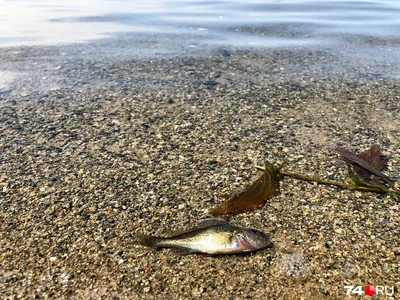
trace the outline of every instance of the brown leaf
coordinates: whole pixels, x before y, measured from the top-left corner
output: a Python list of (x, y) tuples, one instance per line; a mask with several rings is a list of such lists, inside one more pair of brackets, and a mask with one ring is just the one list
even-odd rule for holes
[(356, 156), (358, 156), (366, 160), (373, 165), (376, 169), (380, 171), (384, 168), (385, 164), (382, 157), (380, 153), (380, 149), (381, 150), (379, 145), (374, 145), (369, 149), (368, 149), (361, 153)]
[(367, 184), (376, 183), (378, 182), (371, 177), (376, 176), (381, 180), (392, 186), (394, 182), (387, 176), (380, 171), (383, 167), (384, 163), (380, 155), (380, 147), (377, 145), (373, 145), (371, 148), (357, 155), (353, 153), (346, 149), (339, 147), (335, 149), (344, 159), (348, 165), (349, 169), (349, 176), (354, 182), (358, 184), (362, 183)]
[(281, 178), (279, 171), (281, 167), (277, 168), (271, 164), (267, 163), (265, 166), (265, 170), (262, 176), (261, 176), (243, 191), (237, 194), (230, 196), (227, 201), (224, 202), (215, 208), (209, 213), (214, 216), (221, 216), (240, 212), (248, 210), (252, 210), (262, 206), (265, 202), (267, 200), (271, 198), (278, 193), (279, 187), (279, 181)]

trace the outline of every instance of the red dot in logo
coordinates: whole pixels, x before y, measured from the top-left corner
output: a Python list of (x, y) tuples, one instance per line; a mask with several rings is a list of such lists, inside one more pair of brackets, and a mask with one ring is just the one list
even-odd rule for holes
[(374, 286), (370, 286), (369, 285), (365, 286), (365, 295), (372, 296), (376, 293), (375, 292)]

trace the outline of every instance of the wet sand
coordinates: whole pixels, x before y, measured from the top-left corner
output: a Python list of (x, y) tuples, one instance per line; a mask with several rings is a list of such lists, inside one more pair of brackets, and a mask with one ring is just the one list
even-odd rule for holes
[(191, 226), (207, 215), (207, 210), (222, 202), (224, 195), (240, 190), (260, 174), (253, 166), (266, 160), (277, 164), (287, 159), (286, 169), (319, 176), (327, 179), (345, 181), (347, 173), (345, 164), (331, 148), (339, 145), (359, 153), (374, 144), (381, 145), (383, 154), (390, 159), (385, 173), (398, 181), (400, 177), (400, 120), (398, 64), (335, 55), (327, 48), (258, 51), (221, 49), (205, 51), (199, 55), (128, 59), (92, 58), (90, 46), (79, 46), (79, 56), (61, 47), (12, 48), (1, 51), (0, 114), (0, 220), (0, 289), (2, 298), (65, 298), (88, 299), (109, 298), (156, 299), (337, 299), (345, 297), (344, 285), (383, 285), (396, 287), (395, 298), (400, 286), (400, 202), (392, 196), (348, 190), (285, 178), (280, 185), (280, 194), (267, 202), (263, 208), (231, 217), (230, 222), (266, 231), (276, 246), (275, 252), (268, 250), (245, 256), (174, 255), (167, 250), (155, 251), (134, 244), (134, 234), (141, 233), (163, 236)]

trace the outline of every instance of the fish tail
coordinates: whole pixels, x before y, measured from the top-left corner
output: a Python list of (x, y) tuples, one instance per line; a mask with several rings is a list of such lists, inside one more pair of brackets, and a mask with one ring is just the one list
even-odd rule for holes
[(156, 249), (160, 248), (160, 243), (162, 239), (162, 238), (157, 237), (149, 235), (141, 234), (137, 235), (136, 236), (136, 242), (141, 245), (144, 246)]

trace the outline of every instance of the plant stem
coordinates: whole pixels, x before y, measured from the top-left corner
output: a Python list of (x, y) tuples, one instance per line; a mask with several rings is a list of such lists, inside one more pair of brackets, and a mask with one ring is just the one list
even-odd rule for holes
[[(350, 189), (364, 191), (368, 191), (382, 193), (392, 193), (399, 194), (397, 193), (399, 192), (388, 189), (376, 187), (367, 187), (355, 185), (352, 185), (336, 181), (328, 180), (326, 180), (311, 176), (298, 173), (283, 171), (285, 170), (278, 170), (279, 174), (302, 180), (318, 182), (319, 183), (329, 185), (334, 185)], [(260, 170), (265, 171), (264, 167), (256, 165), (255, 167)]]

